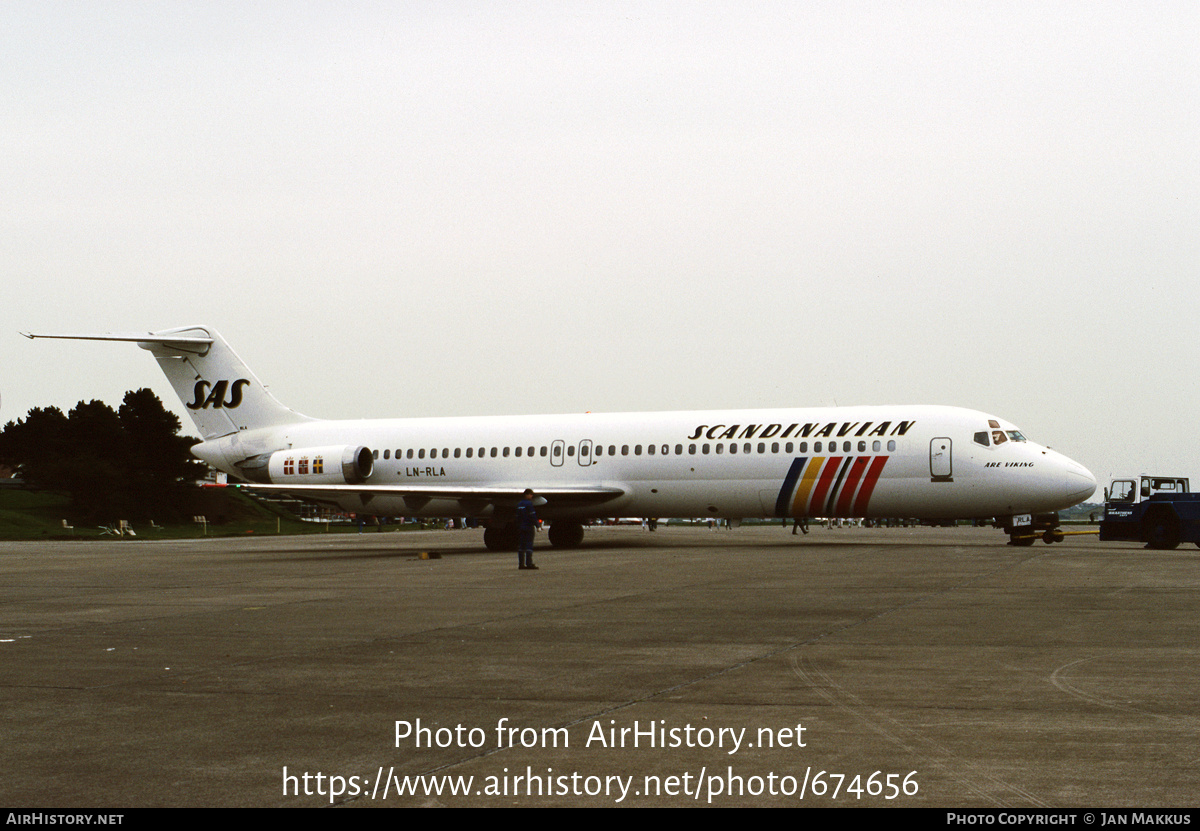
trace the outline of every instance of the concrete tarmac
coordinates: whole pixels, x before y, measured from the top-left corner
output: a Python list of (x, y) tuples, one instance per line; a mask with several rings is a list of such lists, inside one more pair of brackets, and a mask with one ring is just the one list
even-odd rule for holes
[(1062, 544), (1013, 549), (995, 529), (815, 529), (805, 538), (775, 526), (713, 531), (702, 528), (593, 528), (575, 552), (535, 549), (539, 571), (517, 571), (515, 555), (486, 554), (478, 531), (156, 541), (0, 543), (1, 805), (33, 809), (165, 806), (652, 805), (930, 806), (956, 808), (1194, 808), (1199, 800), (1200, 551), (1191, 545), (1167, 552), (1073, 536)]

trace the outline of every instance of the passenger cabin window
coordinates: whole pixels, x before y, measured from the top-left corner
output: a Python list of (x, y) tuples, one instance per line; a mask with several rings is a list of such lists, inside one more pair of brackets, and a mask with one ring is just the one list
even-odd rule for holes
[(888, 451), (896, 451), (896, 444), (895, 440), (888, 440), (887, 447)]

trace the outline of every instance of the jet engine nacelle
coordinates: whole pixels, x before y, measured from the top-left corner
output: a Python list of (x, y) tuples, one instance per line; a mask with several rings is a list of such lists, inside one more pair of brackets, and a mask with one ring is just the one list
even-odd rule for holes
[(292, 484), (321, 485), (362, 484), (370, 475), (373, 468), (373, 456), (371, 450), (363, 446), (334, 445), (321, 447), (291, 449), (274, 452), (265, 457), (257, 457), (239, 465), (247, 479), (261, 483), (281, 485)]

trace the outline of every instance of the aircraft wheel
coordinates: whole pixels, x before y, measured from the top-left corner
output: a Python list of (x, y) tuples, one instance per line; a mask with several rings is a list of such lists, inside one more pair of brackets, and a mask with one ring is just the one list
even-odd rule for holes
[(1023, 535), (1019, 536), (1015, 535), (1010, 535), (1009, 545), (1015, 546), (1026, 547), (1032, 546), (1036, 540), (1036, 536), (1030, 535)]
[(551, 545), (556, 548), (576, 548), (581, 544), (584, 536), (583, 526), (577, 523), (564, 523), (560, 521), (551, 524), (548, 534)]
[(1043, 535), (1043, 541), (1047, 544), (1051, 544), (1057, 542), (1061, 542), (1064, 540), (1064, 536), (1060, 529), (1047, 529)]
[(514, 526), (501, 527), (493, 526), (485, 528), (484, 535), (484, 545), (490, 551), (500, 552), (505, 551), (509, 552), (517, 550), (517, 534)]

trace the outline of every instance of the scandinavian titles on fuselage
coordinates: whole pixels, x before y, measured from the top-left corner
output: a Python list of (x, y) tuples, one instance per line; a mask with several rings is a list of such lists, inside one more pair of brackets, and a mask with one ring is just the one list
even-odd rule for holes
[(696, 427), (689, 440), (704, 438), (713, 440), (722, 439), (740, 439), (780, 437), (819, 438), (855, 436), (904, 436), (916, 421), (899, 421), (893, 428), (891, 420), (877, 423), (867, 422), (827, 422), (823, 426), (819, 423), (793, 423), (786, 426), (777, 423), (764, 425), (755, 424), (713, 425), (701, 424)]

